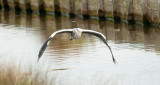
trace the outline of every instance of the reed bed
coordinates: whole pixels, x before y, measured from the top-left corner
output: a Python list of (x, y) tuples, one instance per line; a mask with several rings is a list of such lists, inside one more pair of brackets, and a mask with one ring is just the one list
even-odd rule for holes
[(44, 82), (48, 80), (46, 80), (42, 78), (43, 79), (40, 79), (39, 74), (33, 75), (33, 72), (31, 68), (29, 72), (25, 72), (25, 73), (21, 71), (21, 68), (14, 67), (13, 65), (11, 66), (0, 65), (0, 85), (46, 85), (48, 84)]

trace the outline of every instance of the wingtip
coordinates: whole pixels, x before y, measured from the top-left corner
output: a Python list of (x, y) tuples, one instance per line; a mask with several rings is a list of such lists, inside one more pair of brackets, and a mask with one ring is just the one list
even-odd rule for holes
[(38, 62), (42, 55), (42, 54), (41, 50), (38, 55), (37, 64)]
[(38, 55), (37, 64), (39, 60), (42, 55), (41, 50)]
[(114, 64), (117, 64), (117, 62), (113, 57), (113, 60)]
[(115, 65), (116, 63), (117, 65), (117, 61), (113, 61)]

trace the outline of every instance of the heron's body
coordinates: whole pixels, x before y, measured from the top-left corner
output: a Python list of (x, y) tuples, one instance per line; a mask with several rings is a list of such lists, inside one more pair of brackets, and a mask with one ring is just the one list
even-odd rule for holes
[(116, 61), (115, 60), (111, 49), (107, 42), (106, 38), (102, 33), (91, 30), (84, 29), (78, 28), (74, 28), (72, 29), (64, 29), (54, 32), (48, 39), (41, 48), (39, 52), (38, 59), (39, 60), (46, 48), (51, 40), (56, 34), (65, 33), (71, 33), (71, 35), (70, 40), (74, 39), (78, 39), (81, 38), (82, 33), (85, 33), (94, 35), (100, 38), (100, 40), (101, 38), (103, 42), (108, 46), (110, 51), (112, 55), (113, 62), (116, 63)]
[(71, 34), (70, 40), (71, 39), (72, 40), (73, 39), (77, 39), (81, 38), (82, 30), (83, 29), (78, 28), (74, 28), (72, 33)]

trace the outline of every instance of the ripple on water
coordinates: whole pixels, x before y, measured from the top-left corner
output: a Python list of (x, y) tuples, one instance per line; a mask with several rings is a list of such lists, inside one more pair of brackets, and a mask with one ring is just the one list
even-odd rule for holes
[[(92, 20), (83, 20), (75, 18), (74, 23), (78, 27), (88, 28), (96, 30), (105, 34), (106, 38), (108, 39), (108, 43), (112, 49), (114, 55), (118, 63), (115, 65), (112, 61), (111, 54), (109, 50), (102, 40), (94, 36), (86, 34), (82, 35), (82, 39), (69, 40), (70, 34), (65, 33), (63, 34), (56, 35), (52, 40), (44, 53), (37, 64), (38, 53), (41, 47), (48, 38), (54, 31), (59, 30), (65, 28), (70, 28), (74, 27), (72, 22), (73, 20), (63, 17), (57, 19), (53, 17), (42, 19), (36, 16), (30, 16), (31, 19), (29, 19), (23, 15), (25, 17), (19, 17), (21, 23), (17, 24), (15, 19), (11, 19), (7, 24), (7, 22), (0, 24), (0, 63), (6, 64), (9, 63), (18, 67), (21, 65), (22, 70), (27, 72), (30, 67), (36, 74), (38, 70), (42, 78), (44, 74), (48, 84), (63, 85), (160, 85), (160, 55), (156, 55), (160, 50), (160, 42), (159, 38), (160, 36), (159, 29), (150, 27), (151, 30), (146, 30), (142, 27), (138, 25), (133, 26), (128, 26), (124, 23), (114, 24), (110, 22), (104, 22), (103, 26), (96, 21)], [(117, 26), (119, 27), (119, 31), (114, 31)], [(2, 14), (0, 17), (5, 17)], [(132, 28), (132, 30), (129, 29)]]

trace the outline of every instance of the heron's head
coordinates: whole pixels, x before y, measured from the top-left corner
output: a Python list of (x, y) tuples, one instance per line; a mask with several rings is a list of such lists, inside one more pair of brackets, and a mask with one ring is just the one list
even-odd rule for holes
[(76, 39), (80, 38), (82, 33), (82, 29), (80, 28), (74, 28), (73, 31), (72, 36), (71, 34), (70, 40), (75, 39)]
[(80, 28), (74, 28), (73, 31), (75, 34), (81, 35), (82, 31), (82, 29)]

